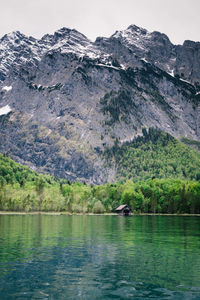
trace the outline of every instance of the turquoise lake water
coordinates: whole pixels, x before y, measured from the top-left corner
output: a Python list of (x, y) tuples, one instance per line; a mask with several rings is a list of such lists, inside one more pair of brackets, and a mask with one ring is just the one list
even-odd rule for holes
[(22, 215), (0, 215), (0, 299), (93, 299), (188, 299), (200, 299), (200, 217), (142, 216), (121, 217), (115, 216), (78, 216)]

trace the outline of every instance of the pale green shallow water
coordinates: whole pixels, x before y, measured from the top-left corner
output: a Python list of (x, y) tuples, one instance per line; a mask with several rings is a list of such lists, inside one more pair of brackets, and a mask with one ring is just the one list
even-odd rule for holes
[(196, 299), (200, 300), (200, 217), (141, 216), (124, 217), (112, 216), (70, 216), (24, 215), (12, 216), (0, 215), (0, 299), (103, 299)]

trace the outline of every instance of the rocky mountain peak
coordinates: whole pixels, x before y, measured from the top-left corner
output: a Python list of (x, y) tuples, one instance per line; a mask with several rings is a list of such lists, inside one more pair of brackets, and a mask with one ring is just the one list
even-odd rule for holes
[(118, 31), (113, 35), (112, 34), (111, 38), (121, 39), (120, 40), (122, 43), (128, 45), (126, 46), (134, 49), (135, 50), (137, 48), (143, 50), (144, 53), (149, 51), (149, 48), (156, 47), (161, 47), (159, 46), (168, 47), (173, 46), (168, 37), (164, 34), (157, 31), (150, 32), (143, 28), (139, 27), (135, 25), (130, 25), (126, 30)]
[(48, 35), (43, 36), (42, 39), (38, 41), (38, 45), (39, 43), (41, 47), (44, 47), (46, 53), (50, 51), (50, 52), (54, 52), (58, 51), (61, 53), (73, 53), (80, 57), (87, 56), (94, 58), (99, 56), (99, 49), (96, 48), (93, 44), (85, 35), (74, 29), (71, 29), (63, 27), (57, 31), (52, 35), (46, 34)]
[(165, 131), (177, 138), (185, 136), (195, 140), (200, 140), (199, 90), (196, 81), (200, 83), (200, 76), (199, 43), (187, 41), (182, 45), (173, 45), (165, 34), (157, 32), (151, 32), (132, 24), (125, 30), (119, 31), (108, 38), (98, 37), (94, 43), (82, 34), (74, 29), (62, 28), (51, 35), (45, 35), (39, 40), (31, 37), (27, 37), (19, 32), (12, 33), (4, 36), (0, 41), (0, 152), (10, 151), (9, 154), (18, 161), (27, 163), (40, 171), (48, 172), (71, 179), (77, 179), (83, 181), (100, 183), (109, 180), (115, 179), (115, 168), (105, 169), (102, 156), (105, 150), (117, 143), (124, 143), (142, 135), (142, 129), (152, 127)]
[(30, 45), (36, 43), (36, 39), (32, 37), (28, 37), (20, 32), (18, 31), (14, 31), (16, 32), (12, 32), (5, 35), (0, 39), (0, 49), (5, 50), (9, 48), (10, 47), (14, 48), (14, 49), (20, 46), (21, 45), (25, 44)]
[(130, 25), (127, 29), (120, 31), (116, 31), (111, 37), (111, 38), (115, 38), (124, 40), (126, 39), (128, 43), (133, 43), (138, 40), (141, 39), (145, 38), (149, 33), (146, 29), (139, 27), (135, 25)]
[(21, 33), (19, 32), (21, 31), (14, 31), (12, 32), (11, 32), (7, 34), (6, 34), (2, 37), (0, 41), (3, 42), (3, 41), (7, 41), (7, 42), (12, 40), (12, 41), (19, 38), (22, 39), (26, 36)]
[(8, 34), (4, 35), (0, 41), (0, 80), (4, 80), (8, 73), (18, 69), (23, 65), (27, 63), (30, 65), (30, 64), (34, 64), (35, 61), (40, 60), (40, 58), (41, 48), (39, 47), (36, 39), (32, 37), (28, 37), (18, 31), (14, 32), (12, 32)]
[(40, 42), (40, 43), (45, 42), (49, 42), (53, 45), (62, 41), (70, 42), (74, 42), (79, 43), (82, 41), (89, 42), (89, 41), (86, 36), (74, 29), (63, 27), (55, 32), (53, 35), (49, 35), (49, 34), (43, 36)]
[(88, 38), (86, 36), (75, 29), (72, 29), (64, 27), (62, 28), (57, 31), (56, 31), (54, 35), (56, 35), (62, 37), (76, 37), (83, 40), (88, 40)]
[[(18, 31), (5, 35), (0, 41), (0, 56), (1, 62), (0, 71), (2, 70), (0, 78), (4, 79), (6, 73), (10, 68), (20, 66), (25, 63), (30, 62), (35, 65), (36, 61), (40, 61), (45, 53), (49, 52), (73, 53), (79, 57), (87, 56), (93, 59), (101, 58), (106, 61), (108, 56), (111, 56), (121, 64), (128, 66), (139, 65), (138, 59), (148, 62), (158, 67), (172, 75), (177, 75), (181, 78), (197, 85), (200, 83), (200, 74), (199, 70), (200, 64), (199, 59), (200, 43), (196, 43), (192, 41), (185, 41), (183, 46), (177, 46), (172, 44), (166, 35), (157, 31), (150, 32), (143, 28), (132, 24), (126, 29), (121, 31), (117, 31), (109, 38), (98, 37), (93, 44), (86, 36), (74, 29), (64, 27), (56, 31), (53, 35), (47, 34), (38, 40), (24, 35)], [(187, 61), (186, 65), (183, 61)]]
[(159, 31), (152, 31), (154, 32), (150, 33), (150, 38), (153, 42), (157, 43), (161, 43), (165, 45), (172, 45), (172, 44), (169, 38), (166, 34), (158, 32)]
[(128, 26), (127, 30), (131, 30), (132, 32), (136, 32), (144, 35), (148, 33), (149, 32), (145, 29), (134, 24), (132, 24)]

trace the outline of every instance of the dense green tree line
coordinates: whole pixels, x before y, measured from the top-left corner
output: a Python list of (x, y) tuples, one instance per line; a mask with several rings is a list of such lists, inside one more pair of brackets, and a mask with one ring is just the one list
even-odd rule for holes
[(139, 137), (132, 141), (121, 145), (117, 140), (115, 145), (104, 153), (108, 164), (112, 164), (116, 166), (118, 180), (122, 179), (133, 179), (134, 181), (145, 180), (153, 178), (176, 178), (194, 180), (200, 180), (200, 154), (196, 152), (186, 145), (180, 142), (167, 133), (151, 128), (149, 130), (143, 129), (143, 136)]
[(120, 182), (113, 184), (108, 183), (104, 185), (94, 186), (86, 185), (78, 182), (71, 184), (48, 183), (42, 180), (38, 181), (27, 182), (21, 187), (19, 183), (2, 185), (0, 189), (0, 210), (9, 211), (24, 211), (28, 212), (33, 211), (55, 211), (77, 213), (96, 213), (113, 212), (121, 204), (128, 204), (135, 213), (200, 213), (200, 182), (170, 179), (151, 179), (146, 181), (142, 181), (135, 183), (131, 180), (121, 183)]
[(121, 146), (117, 141), (112, 149), (107, 150), (105, 154), (108, 160), (119, 165), (118, 169), (119, 179), (124, 179), (116, 183), (108, 183), (104, 185), (87, 185), (79, 182), (71, 183), (64, 180), (57, 180), (51, 176), (38, 174), (27, 167), (20, 165), (4, 155), (0, 154), (0, 210), (9, 211), (59, 211), (77, 213), (96, 213), (113, 212), (121, 204), (128, 204), (135, 213), (200, 213), (200, 158), (199, 154), (194, 151), (167, 134), (150, 129), (148, 132), (143, 128), (143, 137), (139, 137), (131, 143), (127, 143)]

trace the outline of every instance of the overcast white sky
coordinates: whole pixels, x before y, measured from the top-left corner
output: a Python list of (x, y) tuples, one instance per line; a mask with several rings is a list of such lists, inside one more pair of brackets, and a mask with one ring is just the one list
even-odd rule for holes
[(31, 35), (37, 38), (41, 37), (47, 33), (52, 33), (62, 27), (74, 28), (93, 40), (98, 36), (109, 36), (117, 30), (121, 30), (126, 28), (131, 24), (143, 27), (150, 31), (156, 30), (167, 34), (172, 42), (176, 44), (183, 43), (184, 40), (188, 39), (196, 41), (200, 41), (200, 0), (1, 0), (0, 11), (0, 37), (9, 32), (18, 30), (27, 35)]

